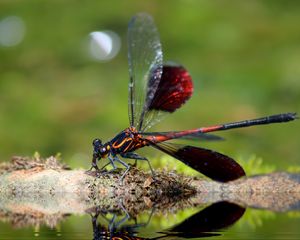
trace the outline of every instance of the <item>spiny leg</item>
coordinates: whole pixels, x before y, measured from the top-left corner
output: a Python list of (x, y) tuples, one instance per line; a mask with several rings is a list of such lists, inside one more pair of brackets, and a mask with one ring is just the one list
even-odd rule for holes
[(109, 161), (109, 162), (104, 165), (101, 169), (102, 170), (103, 169), (110, 164), (114, 167), (113, 168), (112, 170), (115, 170), (116, 168), (115, 164), (114, 163), (114, 159), (110, 156), (108, 157)]
[(114, 159), (110, 157), (109, 158), (109, 159), (113, 167), (113, 170), (117, 169), (116, 168), (115, 164), (114, 163)]
[(110, 160), (109, 162), (105, 164), (105, 165), (101, 167), (101, 171), (102, 170), (107, 166), (112, 163), (111, 162)]
[(92, 165), (90, 169), (88, 170), (91, 171), (92, 171), (93, 167), (96, 171), (99, 171), (100, 170), (98, 166), (97, 165), (97, 157), (95, 156), (93, 156), (92, 163)]
[(135, 159), (133, 166), (132, 164), (133, 167), (137, 167), (137, 159)]
[(147, 162), (153, 176), (155, 175), (155, 174), (149, 160), (146, 158), (141, 156), (136, 153), (132, 152), (127, 152), (120, 155), (124, 158), (135, 159), (135, 161), (140, 160), (148, 161)]
[(120, 163), (125, 167), (126, 167), (126, 169), (122, 176), (121, 176), (120, 180), (121, 182), (129, 170), (130, 169), (130, 165), (127, 164), (121, 160), (116, 156), (113, 158), (113, 161), (116, 161)]

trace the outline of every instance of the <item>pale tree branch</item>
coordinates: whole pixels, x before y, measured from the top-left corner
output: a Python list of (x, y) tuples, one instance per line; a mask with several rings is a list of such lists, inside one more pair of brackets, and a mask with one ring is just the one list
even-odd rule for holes
[(96, 207), (105, 211), (125, 209), (131, 215), (154, 208), (160, 212), (173, 211), (191, 206), (205, 205), (220, 201), (229, 201), (247, 207), (261, 208), (276, 211), (288, 211), (300, 208), (300, 175), (281, 172), (249, 177), (226, 183), (215, 182), (205, 178), (198, 178), (180, 175), (175, 172), (156, 171), (155, 180), (151, 174), (135, 168), (131, 169), (122, 182), (118, 181), (123, 171), (111, 173), (96, 174), (96, 172), (88, 173), (80, 168), (72, 170), (52, 156), (46, 159), (22, 157), (13, 157), (10, 163), (5, 163), (0, 166), (0, 217), (9, 214), (26, 214), (33, 215), (40, 214), (49, 221), (55, 221), (50, 217), (55, 215), (58, 220), (65, 214), (83, 214)]

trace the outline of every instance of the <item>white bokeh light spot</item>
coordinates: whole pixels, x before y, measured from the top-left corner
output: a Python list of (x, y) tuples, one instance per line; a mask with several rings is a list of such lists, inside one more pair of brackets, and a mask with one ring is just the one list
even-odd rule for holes
[(0, 21), (0, 45), (4, 47), (10, 47), (15, 46), (22, 42), (23, 39), (25, 34), (25, 24), (23, 20), (19, 17), (15, 16), (8, 16)]
[(101, 61), (106, 61), (110, 60), (116, 56), (120, 49), (120, 40), (119, 36), (115, 33), (110, 31), (96, 31), (90, 33), (90, 46), (89, 44), (90, 49), (90, 53), (92, 56), (94, 58)]

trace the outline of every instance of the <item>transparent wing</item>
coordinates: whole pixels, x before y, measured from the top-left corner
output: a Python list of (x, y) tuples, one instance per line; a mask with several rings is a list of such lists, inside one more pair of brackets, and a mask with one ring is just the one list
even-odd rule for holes
[(158, 32), (151, 16), (145, 13), (141, 13), (132, 18), (129, 24), (128, 31), (128, 53), (130, 78), (129, 85), (129, 117), (130, 125), (136, 128), (138, 131), (143, 132), (148, 128), (158, 122), (168, 113), (172, 113), (183, 105), (191, 96), (193, 92), (193, 85), (191, 77), (185, 68), (176, 64), (169, 64), (163, 65), (162, 60), (162, 51)]
[[(128, 108), (130, 125), (135, 127), (140, 130), (142, 127), (144, 118), (147, 112), (147, 104), (151, 102), (158, 87), (162, 72), (162, 53), (159, 35), (153, 20), (152, 17), (145, 13), (140, 13), (133, 17), (130, 22), (128, 28), (128, 50), (129, 72), (130, 77), (129, 84), (129, 95)], [(151, 85), (149, 82), (151, 78)]]

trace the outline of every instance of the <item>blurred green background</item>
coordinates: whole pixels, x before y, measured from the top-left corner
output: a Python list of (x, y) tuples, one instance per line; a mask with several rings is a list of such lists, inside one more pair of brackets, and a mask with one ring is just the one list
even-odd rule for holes
[[(128, 21), (137, 12), (148, 12), (153, 16), (160, 33), (165, 60), (174, 60), (184, 65), (190, 72), (194, 80), (195, 89), (193, 98), (181, 109), (154, 127), (153, 131), (180, 130), (292, 111), (300, 112), (300, 1), (261, 1), (257, 0), (245, 1), (234, 0), (230, 1), (191, 0), (177, 1), (172, 0), (160, 1), (29, 1), (0, 1), (0, 21), (10, 16), (16, 16), (22, 19), (25, 27), (24, 38), (18, 45), (7, 47), (0, 45), (0, 161), (8, 161), (12, 155), (32, 155), (36, 150), (44, 157), (61, 153), (63, 159), (73, 167), (89, 168), (91, 159), (93, 138), (98, 137), (106, 141), (128, 126), (127, 105), (127, 94), (128, 72), (126, 35)], [(257, 127), (220, 133), (227, 140), (222, 142), (193, 143), (219, 151), (238, 159), (247, 159), (254, 154), (263, 158), (265, 163), (275, 165), (277, 169), (285, 169), (291, 165), (299, 165), (299, 121), (287, 124)], [(121, 40), (121, 49), (117, 56), (110, 61), (102, 62), (96, 61), (89, 55), (88, 44), (88, 36), (91, 31), (111, 30), (118, 34)], [(152, 159), (159, 159), (160, 153), (154, 151), (141, 150)], [(156, 167), (162, 164), (154, 163)]]
[[(300, 112), (300, 2), (292, 0), (248, 1), (235, 0), (225, 1), (198, 0), (108, 1), (31, 1), (17, 1), (1, 0), (0, 5), (0, 24), (10, 16), (16, 16), (23, 20), (24, 27), (24, 39), (18, 44), (10, 47), (0, 46), (0, 161), (7, 161), (14, 155), (32, 155), (36, 150), (44, 157), (61, 153), (63, 159), (73, 167), (89, 168), (92, 154), (92, 140), (97, 136), (107, 141), (120, 131), (128, 126), (127, 105), (127, 94), (128, 72), (126, 37), (128, 20), (137, 12), (148, 12), (153, 16), (160, 33), (165, 60), (174, 60), (184, 65), (193, 76), (195, 88), (194, 95), (182, 109), (155, 126), (154, 131), (180, 130), (292, 111)], [(219, 151), (240, 160), (246, 168), (248, 174), (277, 169), (286, 169), (290, 166), (299, 166), (299, 135), (300, 121), (287, 124), (256, 127), (219, 133), (227, 140), (222, 142), (192, 143)], [(256, 236), (275, 231), (280, 233), (298, 230), (299, 217), (288, 220), (289, 216), (283, 215), (274, 222), (275, 214), (250, 211), (231, 231), (234, 236), (241, 236), (241, 232), (249, 232)], [(104, 62), (95, 61), (89, 54), (88, 36), (91, 31), (111, 30), (119, 35), (122, 43), (120, 52), (113, 60)], [(57, 227), (58, 231), (68, 232), (62, 235), (85, 233), (77, 238), (91, 237), (91, 226), (89, 216), (80, 217), (76, 216)], [(1, 223), (1, 231), (8, 231), (6, 236), (33, 236), (33, 228), (18, 230), (12, 229), (8, 223)], [(176, 160), (162, 159), (157, 151), (141, 150), (149, 157), (156, 167), (169, 163), (178, 164)], [(41, 238), (48, 238), (54, 234), (43, 228), (39, 230)], [(163, 216), (159, 226), (164, 226), (169, 220)], [(175, 216), (177, 222), (183, 221), (183, 216)]]

